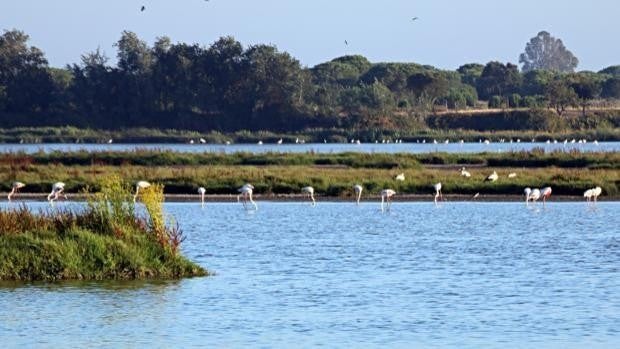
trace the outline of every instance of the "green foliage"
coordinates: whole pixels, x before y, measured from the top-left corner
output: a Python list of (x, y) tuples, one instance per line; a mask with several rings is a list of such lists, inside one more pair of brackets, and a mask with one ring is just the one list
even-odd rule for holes
[(32, 213), (24, 205), (16, 209), (0, 210), (0, 280), (33, 280), (139, 278), (175, 278), (189, 276), (206, 275), (205, 270), (177, 254), (179, 244), (183, 241), (182, 232), (176, 227), (165, 226), (162, 209), (163, 195), (161, 186), (156, 185), (143, 196), (148, 217), (135, 217), (132, 205), (125, 200), (130, 197), (129, 186), (123, 183), (117, 174), (112, 174), (101, 181), (101, 193), (89, 195), (87, 209), (78, 211), (60, 210)]

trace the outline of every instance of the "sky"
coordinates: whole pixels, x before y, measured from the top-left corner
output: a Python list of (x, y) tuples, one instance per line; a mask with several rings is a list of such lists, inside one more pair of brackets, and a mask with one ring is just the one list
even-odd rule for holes
[(308, 67), (348, 54), (361, 54), (373, 62), (413, 62), (432, 65), (444, 69), (455, 69), (463, 64), (472, 62), (485, 63), (492, 60), (516, 63), (527, 42), (541, 30), (546, 30), (561, 40), (581, 60), (577, 70), (600, 70), (608, 66), (620, 64), (620, 27), (616, 23), (620, 8), (620, 0), (526, 0), (516, 1), (494, 0), (393, 0), (373, 1), (351, 0), (115, 0), (102, 1), (82, 0), (0, 0), (0, 29), (20, 29), (31, 37), (30, 43), (44, 51), (51, 66), (59, 67), (79, 62), (81, 55), (100, 48), (115, 62), (116, 51), (113, 46), (124, 30), (132, 31), (151, 45), (158, 36), (169, 36), (173, 42), (197, 43), (207, 46), (223, 36), (233, 36), (245, 46), (256, 44), (271, 44), (290, 54)]

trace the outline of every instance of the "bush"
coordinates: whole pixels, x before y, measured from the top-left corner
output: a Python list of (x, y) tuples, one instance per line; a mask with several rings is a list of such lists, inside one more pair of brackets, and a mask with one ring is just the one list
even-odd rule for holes
[(501, 96), (499, 96), (495, 95), (497, 96), (493, 96), (489, 99), (488, 106), (489, 104), (489, 108), (501, 108), (503, 103), (503, 100)]

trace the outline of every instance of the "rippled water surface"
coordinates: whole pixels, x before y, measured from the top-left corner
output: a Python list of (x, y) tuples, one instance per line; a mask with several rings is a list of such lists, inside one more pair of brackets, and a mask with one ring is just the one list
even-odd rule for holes
[(439, 140), (439, 144), (427, 143), (414, 143), (384, 144), (366, 143), (358, 144), (336, 143), (284, 144), (280, 145), (267, 143), (263, 145), (251, 144), (234, 144), (230, 145), (216, 144), (83, 144), (0, 144), (0, 153), (13, 152), (23, 152), (27, 153), (61, 151), (129, 151), (138, 149), (167, 150), (183, 152), (204, 152), (227, 153), (247, 152), (256, 153), (276, 152), (285, 153), (304, 153), (308, 152), (323, 153), (357, 152), (368, 153), (414, 153), (443, 152), (455, 153), (527, 151), (537, 148), (541, 148), (547, 151), (566, 151), (577, 150), (587, 152), (597, 151), (604, 152), (613, 152), (620, 151), (620, 142), (600, 142), (596, 144), (589, 142), (584, 144), (559, 142), (555, 143), (527, 142), (515, 143), (493, 143), (489, 144), (479, 143), (453, 143), (445, 144)]
[(259, 202), (259, 211), (246, 213), (238, 204), (209, 204), (203, 209), (195, 203), (167, 203), (167, 211), (176, 217), (186, 235), (184, 254), (218, 274), (212, 277), (165, 282), (71, 282), (51, 284), (0, 284), (0, 335), (3, 347), (69, 347), (80, 346), (137, 347), (148, 344), (158, 347), (341, 347), (566, 348), (619, 348), (620, 340), (620, 203), (604, 202), (594, 208), (583, 203), (549, 203), (545, 209), (517, 203), (447, 203), (437, 208), (431, 203), (394, 203), (391, 212), (381, 213), (378, 204), (320, 203), (314, 208), (304, 203), (281, 203)]

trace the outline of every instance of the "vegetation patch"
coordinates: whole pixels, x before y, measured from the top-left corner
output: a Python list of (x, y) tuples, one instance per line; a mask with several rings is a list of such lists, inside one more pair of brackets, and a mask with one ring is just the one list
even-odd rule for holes
[(52, 209), (35, 213), (22, 206), (18, 208), (0, 211), (0, 280), (44, 280), (48, 281), (70, 279), (141, 279), (148, 278), (165, 279), (207, 275), (208, 271), (188, 260), (179, 253), (179, 246), (184, 239), (182, 232), (176, 225), (167, 225), (162, 209), (163, 197), (162, 185), (153, 185), (142, 192), (141, 199), (145, 207), (144, 213), (137, 212), (131, 200), (131, 187), (121, 181), (120, 177), (112, 175), (102, 179), (100, 193), (89, 195), (86, 209), (66, 210)]

